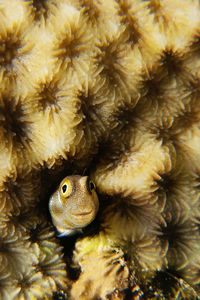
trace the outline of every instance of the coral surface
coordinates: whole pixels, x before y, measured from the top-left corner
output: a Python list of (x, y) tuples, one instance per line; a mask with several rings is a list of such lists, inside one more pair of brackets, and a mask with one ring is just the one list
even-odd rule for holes
[[(112, 299), (199, 299), (200, 293), (200, 5), (198, 0), (11, 0), (0, 0), (0, 299), (68, 299), (73, 300)], [(88, 175), (96, 185), (100, 205), (97, 217), (81, 234), (60, 239), (56, 235), (48, 209), (49, 198), (63, 177), (73, 174)]]

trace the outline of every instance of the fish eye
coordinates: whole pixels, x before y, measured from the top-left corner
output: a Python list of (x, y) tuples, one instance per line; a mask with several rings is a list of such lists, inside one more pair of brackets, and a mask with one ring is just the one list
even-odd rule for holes
[(60, 190), (61, 196), (65, 197), (69, 197), (71, 194), (73, 190), (73, 188), (72, 184), (70, 180), (66, 178), (66, 179), (63, 180), (60, 186)]
[(67, 184), (65, 184), (62, 186), (62, 190), (63, 194), (65, 194), (68, 188)]
[(90, 193), (94, 188), (95, 190), (95, 183), (94, 185), (93, 181), (90, 180), (89, 183), (89, 189)]

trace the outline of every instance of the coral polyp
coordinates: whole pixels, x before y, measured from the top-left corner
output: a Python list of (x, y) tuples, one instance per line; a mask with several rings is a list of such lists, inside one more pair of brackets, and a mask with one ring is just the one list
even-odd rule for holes
[[(0, 247), (0, 299), (68, 299), (72, 300), (117, 299), (198, 299), (200, 295), (200, 234), (200, 184), (200, 71), (200, 5), (198, 0), (99, 0), (14, 0), (10, 1), (0, 0)], [(49, 200), (64, 178), (77, 175), (88, 177), (95, 184), (99, 202), (99, 209), (89, 223), (73, 236), (59, 238), (49, 213)], [(80, 188), (79, 195), (84, 192)]]

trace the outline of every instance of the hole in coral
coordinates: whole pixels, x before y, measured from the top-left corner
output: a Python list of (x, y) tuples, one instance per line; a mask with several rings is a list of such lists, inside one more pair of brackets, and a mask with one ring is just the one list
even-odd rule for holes
[(129, 41), (132, 42), (133, 46), (139, 42), (142, 36), (140, 32), (139, 31), (138, 26), (136, 22), (132, 21), (129, 25), (127, 29), (129, 34)]
[[(112, 216), (115, 216), (117, 213), (120, 219), (124, 217), (128, 220), (127, 221), (133, 220), (135, 216), (139, 213), (139, 215), (142, 214), (138, 211), (138, 207), (131, 203), (132, 200), (128, 199), (129, 198), (124, 198), (120, 195), (117, 196), (119, 197), (111, 197), (110, 199), (110, 203), (108, 203), (108, 206), (105, 211), (104, 214)], [(139, 206), (139, 210), (141, 209)]]
[(78, 36), (79, 33), (78, 33), (77, 29), (76, 29), (72, 27), (71, 29), (70, 36), (65, 36), (59, 43), (57, 47), (58, 50), (59, 48), (59, 54), (56, 54), (60, 60), (64, 63), (66, 63), (67, 67), (72, 67), (73, 65), (73, 60), (76, 58), (78, 58), (83, 48), (85, 48), (85, 44), (81, 41), (82, 36)]
[(81, 273), (81, 269), (80, 267), (76, 267), (72, 265), (69, 265), (68, 263), (67, 268), (67, 273), (70, 280), (74, 281), (78, 280), (79, 277)]
[[(41, 208), (38, 208), (40, 212), (45, 210), (48, 217), (49, 222), (51, 222), (51, 219), (48, 208), (49, 199), (52, 194), (57, 188), (63, 178), (68, 175), (75, 174), (87, 175), (84, 170), (74, 164), (69, 164), (69, 162), (64, 160), (59, 163), (61, 164), (56, 165), (51, 169), (44, 168), (41, 175), (41, 185), (42, 189), (40, 197), (40, 204)], [(79, 276), (81, 271), (79, 265), (74, 265), (72, 258), (73, 252), (75, 248), (75, 244), (77, 240), (80, 236), (80, 234), (74, 234), (76, 235), (59, 238), (59, 242), (63, 247), (64, 258), (67, 263), (67, 270), (68, 276), (72, 281), (77, 280)], [(41, 233), (41, 224), (32, 229), (30, 233), (31, 238), (30, 238), (32, 242), (38, 241), (38, 234)], [(99, 223), (95, 220), (92, 222), (97, 222), (97, 225), (93, 226), (91, 224), (86, 228), (84, 228), (84, 232), (82, 236), (89, 235), (93, 235)], [(41, 272), (44, 272), (43, 268)], [(37, 266), (40, 267), (42, 268), (42, 266)]]
[(98, 148), (98, 151), (90, 164), (90, 170), (91, 170), (95, 169), (97, 164), (101, 163), (103, 159), (104, 166), (105, 165), (107, 165), (107, 170), (113, 170), (118, 164), (123, 154), (123, 149), (122, 151), (120, 147), (115, 147), (115, 145), (112, 145), (110, 140), (106, 141), (101, 141)]
[[(95, 156), (93, 160), (90, 164), (90, 170), (94, 169), (96, 164), (103, 160), (104, 165), (107, 165), (106, 169), (111, 170), (115, 168), (119, 163), (121, 159), (124, 154), (128, 155), (131, 145), (133, 141), (132, 137), (133, 131), (129, 129), (134, 127), (138, 120), (137, 115), (133, 109), (134, 105), (133, 106), (119, 107), (118, 111), (112, 116), (116, 123), (115, 128), (111, 127), (106, 130), (102, 139), (99, 139), (98, 151)], [(117, 142), (121, 139), (121, 143)]]
[(177, 289), (177, 279), (168, 272), (166, 271), (158, 271), (157, 270), (156, 275), (151, 282), (152, 286), (155, 291), (161, 291), (167, 299), (174, 296), (172, 290), (173, 292), (173, 288)]
[(59, 104), (59, 100), (57, 96), (58, 88), (56, 84), (57, 83), (51, 82), (50, 83), (42, 84), (38, 93), (38, 99), (39, 99), (38, 103), (38, 107), (43, 111), (49, 107), (56, 113), (58, 113), (61, 109), (60, 105)]
[(0, 126), (2, 126), (4, 130), (5, 134), (5, 138), (7, 138), (7, 136), (11, 136), (12, 139), (14, 144), (19, 143), (24, 144), (22, 143), (26, 140), (31, 140), (28, 136), (29, 124), (29, 122), (23, 120), (25, 116), (20, 100), (15, 104), (17, 99), (13, 98), (7, 97), (3, 95), (3, 97), (1, 97), (0, 116)]
[[(108, 78), (111, 84), (116, 85), (114, 84), (118, 84), (120, 75), (123, 76), (120, 71), (118, 60), (118, 58), (120, 55), (119, 47), (117, 45), (117, 41), (113, 41), (112, 43), (98, 46), (100, 52), (94, 59), (95, 64), (99, 66), (103, 66), (102, 70), (101, 70), (100, 74)], [(116, 43), (116, 46), (113, 45)]]
[(79, 91), (79, 93), (78, 98), (79, 98), (81, 102), (80, 107), (80, 111), (82, 112), (83, 116), (83, 120), (84, 122), (88, 122), (93, 124), (98, 118), (99, 120), (98, 113), (98, 109), (100, 109), (102, 105), (101, 103), (96, 105), (93, 104), (94, 100), (94, 98), (93, 94), (89, 91), (88, 91), (87, 95), (83, 92), (85, 91)]
[(97, 6), (93, 0), (80, 0), (80, 6), (84, 8), (84, 14), (86, 14), (89, 18), (89, 20), (96, 22), (98, 20), (99, 16), (99, 10)]
[(20, 190), (18, 183), (17, 185), (17, 180), (16, 182), (11, 179), (8, 178), (6, 182), (4, 184), (4, 189), (13, 199), (14, 197), (16, 202), (17, 201), (19, 205), (21, 191)]
[(93, 120), (91, 117), (91, 110), (93, 109), (92, 102), (92, 98), (90, 94), (89, 93), (88, 91), (88, 95), (85, 95), (85, 93), (81, 91), (80, 90), (78, 97), (79, 98), (81, 102), (80, 111), (82, 111), (83, 115), (83, 118), (90, 122), (90, 121), (94, 121)]
[(54, 292), (53, 296), (53, 300), (67, 300), (68, 299), (66, 294), (64, 292), (60, 291), (58, 292)]
[(42, 16), (46, 19), (48, 16), (48, 0), (32, 0), (31, 2), (30, 0), (30, 5), (32, 5), (35, 15), (35, 20), (37, 20), (41, 19), (41, 15)]
[(144, 81), (143, 86), (144, 84), (144, 89), (146, 92), (145, 91), (145, 96), (152, 101), (153, 101), (162, 95), (163, 95), (162, 83), (161, 80), (156, 79), (158, 78), (152, 77), (154, 78), (150, 78)]
[(15, 34), (8, 33), (6, 37), (1, 37), (0, 40), (0, 66), (7, 68), (9, 68), (11, 65), (13, 60), (17, 57), (18, 53), (18, 51), (21, 47), (22, 46), (19, 37), (14, 35)]
[(158, 182), (157, 180), (157, 183), (159, 187), (159, 191), (161, 192), (165, 192), (167, 193), (172, 192), (173, 188), (176, 187), (176, 183), (175, 179), (170, 176), (170, 174), (164, 174)]
[(135, 109), (134, 111), (135, 105), (134, 101), (133, 99), (133, 103), (129, 105), (126, 104), (126, 106), (119, 106), (117, 111), (115, 112), (113, 116), (117, 123), (118, 127), (117, 131), (125, 130), (126, 132), (126, 128), (129, 132), (131, 126), (132, 128), (136, 127), (138, 121), (140, 121), (138, 117), (138, 114)]
[(17, 286), (20, 287), (21, 290), (23, 290), (27, 289), (30, 285), (31, 283), (28, 281), (32, 278), (28, 278), (27, 276), (24, 276), (23, 278), (18, 281)]
[[(168, 142), (170, 140), (174, 140), (172, 139), (176, 136), (174, 136), (172, 131), (170, 131), (170, 128), (162, 126), (157, 126), (153, 127), (152, 123), (151, 125), (152, 125), (150, 129), (150, 131), (154, 134), (155, 134), (156, 139), (158, 140), (162, 140), (162, 141), (164, 144)], [(164, 187), (162, 186), (163, 182), (161, 181), (159, 181), (159, 185), (164, 191)]]
[(82, 130), (83, 128), (87, 142), (87, 146), (89, 150), (89, 154), (91, 159), (93, 155), (97, 153), (98, 147), (98, 145), (103, 135), (105, 139), (106, 129), (107, 131), (106, 121), (104, 121), (102, 109), (103, 103), (96, 103), (95, 105), (95, 95), (92, 94), (92, 92), (88, 91), (87, 96), (83, 91), (79, 91), (79, 93), (78, 97), (80, 100), (80, 104), (78, 110), (80, 114), (81, 116), (82, 114), (82, 120), (79, 125)]
[(6, 254), (8, 254), (9, 251), (7, 243), (2, 240), (2, 242), (0, 239), (0, 253), (3, 254), (1, 253)]
[(38, 241), (38, 237), (40, 234), (41, 228), (41, 224), (36, 224), (38, 225), (34, 228), (31, 228), (29, 232), (30, 237), (29, 240), (33, 243), (39, 242)]
[(161, 232), (160, 236), (161, 240), (167, 240), (169, 244), (169, 248), (176, 248), (176, 247), (181, 239), (181, 235), (179, 231), (180, 229), (178, 225), (176, 224), (171, 224), (173, 223), (166, 222), (166, 227), (162, 226), (161, 227)]
[(104, 75), (109, 78), (110, 83), (114, 85), (117, 82), (115, 74), (115, 69), (114, 69), (112, 64), (112, 60), (111, 59), (109, 63), (108, 61), (108, 57), (104, 57), (104, 59), (102, 59), (102, 64), (104, 67), (101, 73), (103, 75)]
[(167, 50), (163, 51), (163, 53), (161, 57), (161, 61), (160, 62), (162, 67), (166, 70), (167, 70), (169, 76), (176, 75), (176, 76), (180, 74), (183, 70), (183, 63), (184, 59), (183, 55), (177, 52), (170, 49), (171, 50)]
[(133, 300), (135, 296), (135, 300), (136, 299), (138, 298), (138, 300), (140, 295), (141, 297), (141, 294), (139, 286), (138, 285), (135, 289), (135, 286), (133, 287), (130, 286), (130, 287), (123, 290), (124, 294), (124, 295), (122, 299), (127, 300)]

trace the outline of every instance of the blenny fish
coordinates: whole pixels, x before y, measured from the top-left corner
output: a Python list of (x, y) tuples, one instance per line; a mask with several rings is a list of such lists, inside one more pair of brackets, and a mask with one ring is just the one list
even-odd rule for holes
[(64, 236), (73, 234), (79, 231), (84, 227), (90, 224), (94, 219), (98, 211), (99, 207), (99, 203), (97, 194), (95, 190), (95, 184), (86, 176), (72, 175), (64, 178), (57, 189), (50, 198), (49, 204), (49, 208), (52, 220), (53, 223), (59, 233), (59, 236)]

